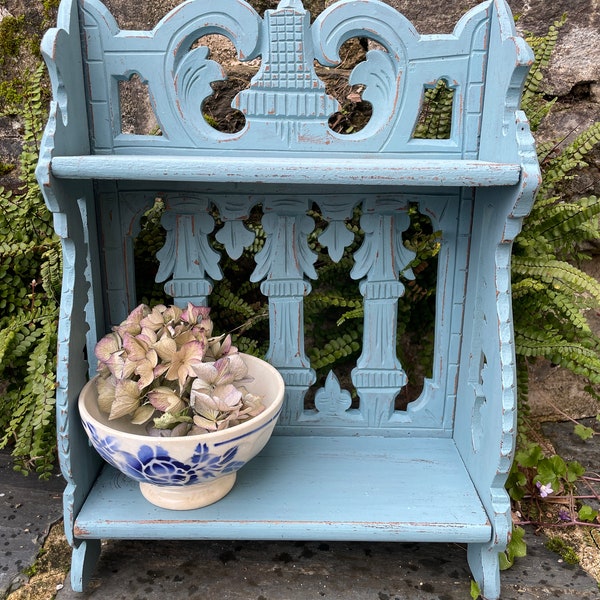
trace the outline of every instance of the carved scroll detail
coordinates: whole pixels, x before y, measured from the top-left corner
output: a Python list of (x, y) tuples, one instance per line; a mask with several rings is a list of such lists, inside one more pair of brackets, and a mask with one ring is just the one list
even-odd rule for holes
[[(219, 3), (185, 3), (174, 9), (157, 27), (155, 37), (159, 40), (169, 35), (164, 68), (164, 79), (167, 94), (156, 88), (152, 94), (156, 101), (156, 114), (160, 119), (165, 115), (174, 115), (167, 127), (167, 134), (180, 128), (182, 135), (211, 140), (220, 140), (230, 137), (236, 138), (237, 134), (223, 134), (212, 128), (203, 118), (201, 109), (204, 100), (213, 93), (210, 83), (225, 79), (226, 75), (219, 63), (209, 59), (209, 50), (203, 46), (193, 48), (193, 44), (201, 37), (210, 34), (220, 34), (226, 36), (237, 48), (239, 60), (249, 60), (258, 55), (262, 19), (250, 5), (240, 0), (219, 0)], [(177, 110), (179, 114), (172, 114)]]
[(402, 103), (403, 87), (403, 75), (407, 67), (407, 47), (413, 44), (419, 37), (411, 23), (402, 15), (390, 7), (381, 3), (367, 11), (361, 2), (334, 4), (323, 12), (315, 21), (312, 30), (315, 48), (315, 59), (327, 66), (334, 66), (340, 63), (339, 50), (343, 43), (353, 37), (367, 37), (381, 44), (386, 51), (372, 50), (367, 53), (367, 60), (358, 64), (352, 72), (349, 81), (350, 85), (363, 84), (367, 87), (362, 98), (373, 105), (373, 115), (366, 127), (358, 133), (349, 137), (364, 139), (372, 136), (378, 131), (384, 128), (394, 120)]

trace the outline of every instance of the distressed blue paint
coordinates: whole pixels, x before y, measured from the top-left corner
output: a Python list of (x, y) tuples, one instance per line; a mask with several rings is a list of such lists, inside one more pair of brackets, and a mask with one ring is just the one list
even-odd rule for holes
[[(510, 246), (531, 206), (540, 179), (537, 159), (525, 117), (518, 109), (522, 85), (533, 55), (516, 33), (505, 0), (486, 0), (465, 15), (450, 35), (420, 35), (403, 15), (377, 0), (342, 0), (331, 5), (312, 23), (299, 0), (285, 0), (262, 18), (243, 0), (187, 0), (171, 11), (150, 31), (122, 31), (100, 0), (62, 0), (57, 25), (42, 41), (54, 94), (36, 173), (63, 245), (64, 273), (59, 333), (57, 409), (59, 453), (65, 479), (65, 527), (73, 549), (73, 589), (83, 589), (98, 557), (100, 538), (241, 538), (455, 541), (469, 543), (468, 562), (487, 599), (499, 598), (498, 554), (510, 536), (510, 504), (503, 486), (515, 451), (516, 389), (510, 290)], [(221, 278), (220, 254), (213, 249), (213, 236), (234, 260), (256, 239), (245, 223), (254, 207), (261, 204), (266, 238), (252, 275), (269, 301), (270, 359), (286, 380), (286, 401), (276, 435), (261, 455), (243, 469), (235, 490), (218, 504), (178, 516), (146, 504), (135, 487), (119, 480), (90, 447), (76, 412), (77, 396), (94, 365), (85, 363), (97, 338), (136, 306), (133, 244), (142, 216), (160, 194), (166, 205), (163, 225), (167, 233), (156, 276), (177, 303), (209, 304), (213, 281)], [(304, 349), (304, 301), (317, 274), (308, 238), (316, 225), (307, 212), (317, 203), (327, 224), (318, 240), (336, 262), (355, 239), (344, 223), (360, 207), (365, 238), (348, 273), (365, 298), (363, 350), (351, 377), (360, 400), (358, 409), (334, 372), (315, 394), (315, 409), (306, 409), (303, 401), (316, 376)], [(406, 383), (405, 367), (395, 354), (395, 320), (411, 272), (412, 253), (403, 245), (412, 204), (442, 233), (438, 265), (434, 369), (420, 396), (403, 411), (394, 410), (394, 400)], [(336, 67), (340, 46), (351, 37), (368, 37), (380, 45), (352, 70), (349, 83), (364, 85), (363, 99), (373, 104), (373, 115), (363, 130), (345, 136), (329, 129), (329, 117), (339, 108), (314, 70), (314, 61)], [(259, 72), (232, 103), (247, 119), (241, 132), (226, 134), (213, 129), (203, 118), (200, 106), (224, 74), (218, 58), (194, 42), (216, 32), (232, 40), (241, 62), (261, 58)], [(443, 78), (455, 93), (450, 139), (436, 140), (413, 138), (424, 90)], [(146, 85), (161, 135), (123, 133), (118, 84), (135, 74)]]

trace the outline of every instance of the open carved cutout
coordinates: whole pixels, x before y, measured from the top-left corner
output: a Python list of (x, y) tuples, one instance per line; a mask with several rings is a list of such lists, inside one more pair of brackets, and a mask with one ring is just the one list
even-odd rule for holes
[(162, 284), (155, 282), (155, 276), (159, 266), (156, 254), (164, 244), (166, 233), (160, 222), (165, 209), (165, 201), (157, 195), (153, 204), (141, 217), (139, 225), (139, 232), (134, 241), (134, 256), (136, 291), (137, 302), (149, 304), (162, 303), (169, 304), (170, 300), (165, 294)]
[(147, 85), (138, 74), (134, 73), (128, 80), (121, 80), (118, 82), (119, 90), (119, 99), (121, 114), (121, 118), (120, 129), (122, 134), (145, 135), (162, 135), (160, 128), (153, 110), (151, 104)]
[(425, 86), (423, 93), (423, 98), (420, 112), (413, 135), (414, 139), (450, 139), (452, 131), (452, 121), (454, 98), (454, 90), (448, 83), (446, 79), (440, 78), (433, 86)]
[(261, 205), (247, 206), (244, 199), (229, 205), (226, 216), (216, 210), (212, 212), (215, 222), (215, 228), (212, 241), (214, 249), (221, 255), (220, 266), (223, 275), (221, 279), (213, 282), (214, 287), (210, 299), (211, 312), (218, 326), (218, 334), (231, 330), (234, 343), (240, 351), (262, 356), (266, 355), (269, 345), (269, 313), (268, 300), (262, 292), (258, 281), (251, 281), (250, 277), (256, 267), (255, 256), (264, 246), (265, 238), (262, 222), (264, 213)]
[[(315, 204), (307, 217), (270, 216), (267, 220), (260, 204), (252, 208), (241, 198), (239, 203), (231, 203), (224, 213), (210, 210), (215, 226), (208, 243), (220, 256), (221, 278), (210, 278), (213, 289), (210, 302), (220, 331), (234, 330), (234, 343), (242, 350), (263, 355), (269, 347), (268, 300), (259, 280), (251, 281), (251, 274), (264, 263), (265, 243), (271, 238), (271, 243), (290, 227), (283, 222), (287, 219), (313, 219), (300, 237), (288, 241), (293, 244), (301, 244), (314, 253), (315, 276), (308, 267), (298, 274), (298, 282), (305, 282), (310, 292), (297, 300), (302, 305), (304, 341), (298, 351), (307, 357), (304, 362), (308, 386), (308, 368), (316, 370), (316, 384), (311, 386), (304, 398), (304, 409), (341, 418), (348, 409), (363, 409), (359, 395), (370, 367), (363, 364), (362, 384), (355, 383), (355, 369), (360, 363), (366, 325), (366, 303), (383, 301), (364, 298), (361, 284), (369, 279), (363, 275), (354, 278), (350, 275), (358, 261), (364, 261), (363, 248), (370, 247), (369, 253), (380, 252), (366, 237), (370, 230), (359, 207), (347, 206), (346, 220), (332, 221), (332, 216)], [(381, 286), (382, 300), (389, 289), (398, 285), (397, 312), (393, 309), (394, 297), (389, 296), (389, 318), (396, 318), (395, 351), (383, 349), (386, 355), (397, 357), (399, 369), (406, 373), (406, 381), (396, 372), (397, 393), (390, 398), (395, 410), (402, 411), (422, 394), (425, 380), (432, 377), (439, 239), (431, 220), (420, 212), (417, 203), (412, 203), (398, 213), (393, 210), (381, 225), (397, 232), (393, 260), (406, 265), (384, 282), (373, 281), (372, 285)], [(166, 201), (158, 198), (152, 208), (144, 215), (135, 245), (138, 300), (146, 303), (156, 301), (168, 302), (161, 285), (150, 285), (158, 269), (155, 254), (162, 246), (165, 234), (161, 221)], [(335, 228), (335, 239), (343, 238), (342, 227), (347, 233), (341, 248), (332, 248), (327, 232)], [(295, 278), (288, 272), (290, 285)], [(378, 333), (370, 329), (372, 338)]]
[(332, 130), (341, 134), (351, 134), (361, 131), (368, 123), (372, 115), (372, 106), (370, 102), (363, 100), (362, 96), (365, 86), (361, 84), (350, 85), (349, 80), (351, 70), (366, 59), (366, 53), (369, 47), (369, 41), (365, 38), (352, 38), (342, 45), (339, 52), (341, 61), (338, 66), (331, 68), (324, 68), (315, 61), (315, 70), (320, 79), (325, 83), (326, 92), (338, 101), (341, 108), (329, 117), (329, 125)]
[(213, 34), (202, 37), (198, 40), (197, 45), (206, 46), (209, 50), (209, 57), (221, 66), (226, 75), (225, 80), (212, 82), (213, 94), (204, 100), (202, 107), (202, 115), (209, 125), (220, 132), (229, 133), (235, 133), (240, 131), (244, 128), (246, 121), (244, 114), (239, 110), (232, 107), (233, 100), (240, 91), (249, 87), (249, 82), (259, 69), (261, 59), (245, 62), (241, 62), (237, 57), (237, 51), (229, 39), (222, 35)]
[[(365, 233), (361, 228), (361, 210), (355, 209), (348, 225), (353, 237), (339, 261), (333, 262), (317, 242), (328, 223), (315, 208), (311, 213), (316, 222), (310, 246), (318, 251), (317, 266), (317, 279), (311, 282), (312, 292), (304, 299), (306, 344), (307, 354), (317, 375), (317, 382), (305, 396), (304, 408), (308, 410), (316, 409), (320, 412), (343, 411), (361, 406), (353, 381), (353, 373), (362, 350), (365, 325), (365, 300), (360, 291), (360, 282), (350, 278), (350, 272), (356, 263), (357, 252), (365, 243)], [(424, 381), (432, 376), (436, 305), (435, 292), (438, 272), (439, 232), (435, 231), (431, 220), (419, 212), (417, 204), (410, 204), (407, 211), (410, 222), (408, 229), (399, 233), (403, 241), (399, 241), (415, 259), (398, 275), (405, 292), (399, 297), (396, 321), (396, 355), (407, 376), (407, 383), (400, 388), (394, 403), (395, 410), (404, 411), (409, 403), (417, 399), (423, 391)], [(392, 277), (388, 285), (396, 285)], [(375, 283), (387, 287), (383, 282)]]
[(483, 424), (484, 420), (483, 413), (485, 412), (486, 400), (485, 388), (486, 384), (485, 378), (489, 376), (487, 358), (482, 351), (480, 358), (479, 373), (479, 378), (477, 383), (473, 385), (474, 392), (475, 396), (472, 411), (472, 441), (474, 451), (479, 451), (483, 437)]
[(395, 410), (405, 410), (408, 404), (418, 398), (422, 393), (425, 380), (432, 376), (436, 310), (436, 288), (438, 272), (438, 254), (440, 246), (440, 233), (435, 231), (431, 220), (419, 212), (417, 204), (411, 204), (409, 211), (411, 219), (410, 225), (404, 235), (405, 245), (415, 252), (415, 258), (411, 267), (414, 279), (404, 281), (405, 291), (398, 304), (397, 341), (397, 354), (407, 374), (407, 383), (402, 389), (396, 399)]
[[(356, 282), (349, 277), (353, 262), (352, 254), (361, 246), (364, 236), (360, 228), (361, 210), (355, 209), (348, 223), (330, 223), (316, 204), (310, 214), (315, 221), (315, 227), (308, 240), (310, 247), (318, 253), (316, 261), (317, 278), (311, 282), (312, 290), (304, 299), (304, 322), (306, 351), (312, 367), (316, 372), (316, 382), (305, 395), (304, 409), (330, 413), (334, 409), (341, 413), (350, 408), (358, 408), (358, 397), (352, 383), (351, 374), (361, 350), (363, 326), (363, 300)], [(333, 249), (324, 247), (324, 231), (335, 226), (347, 229), (347, 244), (341, 251), (339, 260), (333, 260), (329, 257)], [(335, 238), (342, 237), (338, 231)]]

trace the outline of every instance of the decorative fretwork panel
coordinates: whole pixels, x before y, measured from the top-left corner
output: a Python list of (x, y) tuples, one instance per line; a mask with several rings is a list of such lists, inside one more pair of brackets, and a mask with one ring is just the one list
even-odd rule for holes
[[(454, 381), (459, 363), (461, 334), (473, 197), (467, 193), (379, 194), (370, 199), (351, 193), (340, 195), (239, 196), (176, 191), (159, 193), (166, 206), (161, 222), (166, 233), (164, 246), (159, 250), (156, 278), (176, 303), (209, 305), (214, 282), (222, 279), (221, 257), (215, 242), (222, 244), (226, 253), (234, 260), (255, 241), (255, 235), (245, 223), (253, 207), (262, 207), (261, 224), (265, 239), (262, 249), (254, 255), (255, 269), (247, 274), (259, 287), (269, 307), (270, 338), (267, 359), (281, 371), (287, 384), (285, 409), (279, 424), (280, 429), (334, 428), (341, 434), (352, 434), (358, 425), (363, 433), (381, 434), (382, 428), (399, 435), (421, 433), (445, 436), (451, 432), (456, 392)], [(331, 372), (325, 388), (309, 391), (316, 396), (315, 409), (305, 409), (305, 398), (316, 378), (306, 352), (304, 302), (317, 278), (316, 253), (309, 247), (315, 224), (309, 213), (314, 202), (328, 224), (318, 239), (330, 260), (338, 262), (346, 254), (352, 263), (345, 277), (354, 281), (363, 303), (361, 351), (345, 389), (338, 386), (342, 373)], [(407, 382), (406, 368), (397, 356), (398, 304), (404, 301), (405, 284), (415, 279), (411, 266), (416, 254), (406, 246), (406, 232), (410, 225), (409, 207), (414, 204), (439, 236), (435, 345), (432, 377), (425, 380), (421, 394), (403, 410), (393, 409)], [(126, 191), (106, 194), (103, 203), (112, 207), (103, 221), (104, 259), (111, 322), (118, 323), (137, 303), (131, 242), (138, 231), (140, 218), (153, 201), (155, 193)], [(355, 237), (345, 224), (358, 209), (363, 242), (351, 255), (347, 252)], [(356, 409), (346, 400), (353, 394), (360, 400)], [(121, 268), (115, 269), (122, 256), (126, 259)], [(455, 231), (457, 221), (463, 225)]]
[[(326, 143), (329, 152), (353, 152), (358, 151), (403, 152), (476, 157), (482, 107), (489, 6), (467, 14), (453, 36), (419, 36), (410, 22), (388, 5), (380, 4), (377, 11), (368, 10), (358, 2), (340, 2), (329, 7), (312, 23), (299, 0), (282, 1), (276, 10), (267, 10), (263, 19), (243, 0), (224, 0), (216, 7), (208, 2), (203, 5), (183, 3), (151, 33), (130, 35), (120, 31), (112, 16), (101, 4), (89, 0), (82, 2), (92, 105), (93, 140), (95, 152), (134, 151), (142, 144), (158, 149), (193, 148), (240, 150), (309, 150)], [(211, 84), (225, 79), (225, 69), (205, 45), (194, 43), (206, 35), (216, 33), (226, 36), (234, 44), (241, 62), (261, 58), (259, 71), (233, 101), (233, 106), (246, 116), (246, 126), (238, 133), (221, 133), (207, 123), (200, 108), (213, 91)], [(315, 72), (314, 61), (330, 67), (339, 65), (339, 48), (350, 38), (371, 39), (373, 47), (349, 75), (349, 84), (364, 87), (362, 98), (373, 106), (373, 115), (365, 128), (349, 136), (333, 132), (328, 125), (329, 117), (340, 109), (338, 101), (325, 92), (325, 86)], [(466, 109), (450, 111), (451, 128), (446, 143), (435, 145), (412, 136), (420, 115), (423, 90), (433, 87), (442, 77), (454, 92), (454, 104)], [(119, 83), (130, 79), (134, 73), (148, 88), (160, 136), (121, 134), (122, 106), (118, 100)], [(148, 58), (143, 66), (133, 62), (140, 51)], [(105, 122), (111, 122), (112, 138), (106, 136)], [(443, 60), (431, 60), (428, 55), (443, 56)]]

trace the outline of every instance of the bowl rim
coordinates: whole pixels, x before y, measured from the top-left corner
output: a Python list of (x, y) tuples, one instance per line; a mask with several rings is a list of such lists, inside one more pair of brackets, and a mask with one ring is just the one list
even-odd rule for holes
[(184, 441), (196, 444), (206, 442), (217, 446), (222, 439), (238, 438), (245, 437), (257, 429), (262, 429), (278, 418), (283, 406), (285, 387), (283, 378), (278, 370), (265, 360), (245, 353), (240, 353), (250, 368), (252, 363), (259, 364), (273, 375), (276, 382), (274, 399), (260, 414), (240, 424), (218, 431), (186, 436), (162, 437), (155, 437), (148, 434), (128, 432), (112, 426), (108, 420), (99, 420), (90, 413), (86, 405), (92, 389), (100, 375), (96, 375), (83, 386), (78, 398), (78, 409), (82, 421), (90, 423), (97, 430), (99, 429), (116, 435), (121, 438), (146, 444), (155, 442), (166, 446), (180, 444)]

